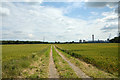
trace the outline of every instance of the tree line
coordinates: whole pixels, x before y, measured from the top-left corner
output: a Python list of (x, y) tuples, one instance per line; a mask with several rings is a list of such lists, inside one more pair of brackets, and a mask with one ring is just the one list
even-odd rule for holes
[(22, 41), (16, 40), (18, 41), (10, 40), (6, 40), (8, 41), (2, 40), (4, 41), (0, 41), (0, 44), (48, 44), (48, 42), (36, 41)]
[(120, 43), (120, 36), (119, 37), (115, 37), (109, 41), (112, 43)]
[[(49, 42), (35, 41), (23, 41), (15, 40), (17, 41), (11, 40), (9, 40), (5, 41), (7, 40), (2, 40), (1, 42), (0, 40), (0, 44), (55, 44), (53, 43), (57, 44), (61, 44), (61, 42)], [(115, 37), (112, 39), (108, 41), (111, 43), (120, 43), (120, 36), (119, 37)], [(65, 42), (64, 44), (68, 43), (66, 44), (70, 43), (68, 44), (75, 43), (80, 43), (78, 42)]]

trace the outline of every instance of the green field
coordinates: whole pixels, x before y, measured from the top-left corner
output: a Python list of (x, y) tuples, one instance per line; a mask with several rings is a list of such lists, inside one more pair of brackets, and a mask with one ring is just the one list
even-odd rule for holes
[(56, 46), (61, 50), (64, 52), (65, 52), (72, 56), (76, 58), (80, 58), (79, 59), (84, 61), (95, 66), (100, 69), (115, 75), (118, 75), (118, 44), (108, 43), (103, 43), (93, 44), (95, 43), (89, 44), (89, 43), (87, 44), (57, 44)]
[(39, 44), (41, 45), (37, 44), (29, 44), (23, 45), (19, 44), (21, 45), (2, 45), (2, 75), (4, 78), (8, 78), (12, 77), (17, 78), (15, 77), (21, 76), (21, 71), (25, 68), (30, 67), (28, 66), (32, 63), (30, 62), (33, 61), (37, 59), (35, 56), (38, 55), (36, 56), (41, 56), (46, 52), (49, 47), (49, 45), (41, 44), (43, 45)]
[(99, 78), (113, 78), (118, 75), (118, 68), (119, 70), (118, 63), (118, 44), (112, 43), (89, 43), (85, 43), (87, 44), (25, 44), (7, 45), (2, 45), (2, 77), (5, 78), (49, 78), (49, 62), (51, 46), (52, 45), (52, 51), (53, 61), (56, 69), (58, 73), (60, 78), (78, 78), (75, 71), (72, 68), (55, 50), (55, 47), (54, 49), (53, 45), (55, 45), (58, 51), (66, 57), (66, 59), (75, 65), (79, 68), (90, 77)]

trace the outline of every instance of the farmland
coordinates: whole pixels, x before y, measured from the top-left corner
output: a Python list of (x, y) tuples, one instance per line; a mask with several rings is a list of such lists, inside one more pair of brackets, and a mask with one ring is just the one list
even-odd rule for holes
[(81, 60), (85, 61), (85, 62), (93, 65), (102, 70), (115, 75), (118, 75), (117, 71), (118, 73), (118, 44), (111, 44), (105, 43), (103, 44), (66, 44), (58, 45), (60, 44), (56, 45), (56, 46), (63, 51), (76, 58), (79, 58)]
[[(8, 45), (2, 45), (2, 77), (5, 78), (49, 78), (52, 76), (54, 79), (56, 74), (60, 78), (86, 78), (86, 76), (92, 77), (95, 78), (115, 78), (118, 74), (118, 51), (118, 44), (110, 44), (106, 43), (102, 44), (97, 44), (91, 43), (93, 44), (26, 44)], [(52, 69), (53, 73), (51, 74), (50, 72)], [(53, 72), (56, 70), (56, 73)], [(53, 59), (53, 60), (51, 59), (52, 57)], [(51, 62), (52, 66), (50, 64)]]
[(27, 45), (3, 45), (2, 48), (2, 75), (4, 78), (8, 78), (12, 77), (17, 78), (15, 77), (21, 76), (21, 72), (24, 68), (28, 68), (30, 66), (31, 62), (32, 61), (37, 60), (36, 55), (40, 57), (41, 55), (42, 57), (43, 53), (45, 53), (49, 47), (49, 45), (43, 45), (45, 44), (41, 45), (38, 44), (34, 45), (29, 44)]

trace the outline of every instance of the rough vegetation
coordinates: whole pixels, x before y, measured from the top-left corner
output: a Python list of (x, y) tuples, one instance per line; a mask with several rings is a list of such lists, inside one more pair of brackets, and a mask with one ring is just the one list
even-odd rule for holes
[(21, 76), (21, 71), (24, 69), (29, 67), (32, 61), (34, 61), (38, 59), (39, 58), (34, 57), (36, 56), (40, 56), (44, 54), (42, 53), (45, 53), (49, 47), (49, 45), (3, 45), (2, 48), (2, 52), (3, 50), (2, 55), (2, 77), (5, 78), (15, 78), (19, 76)]
[(53, 57), (55, 64), (56, 68), (58, 71), (60, 78), (77, 78), (77, 75), (75, 73), (66, 61), (62, 59), (62, 57), (56, 52), (54, 48), (53, 49)]

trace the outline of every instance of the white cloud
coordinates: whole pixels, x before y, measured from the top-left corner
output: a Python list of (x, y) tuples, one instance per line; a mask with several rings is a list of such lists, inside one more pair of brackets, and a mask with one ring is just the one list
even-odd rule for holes
[(104, 32), (108, 32), (113, 30), (117, 32), (118, 28), (118, 15), (113, 11), (111, 12), (103, 12), (102, 15), (103, 17), (99, 19), (97, 19), (97, 22), (105, 24), (103, 25), (105, 26), (100, 29), (104, 31)]
[(24, 2), (28, 3), (26, 4), (34, 5), (38, 4), (39, 5), (44, 1), (42, 0), (25, 0)]
[(99, 19), (97, 19), (97, 21), (104, 22), (113, 22), (118, 20), (118, 16), (115, 12), (111, 11), (113, 12), (103, 12), (102, 14), (103, 18)]
[[(44, 0), (44, 2), (119, 2), (120, 0)], [(38, 2), (42, 0), (1, 0), (1, 2), (24, 2), (28, 1), (33, 2)]]
[(39, 16), (39, 12), (38, 12), (34, 10), (29, 10), (29, 11), (31, 15), (35, 15)]
[(44, 1), (42, 0), (1, 0), (0, 2), (24, 2), (28, 3), (32, 5), (33, 4), (40, 4)]
[[(29, 40), (42, 40), (44, 35), (46, 39), (46, 41), (53, 41), (58, 40), (62, 41), (71, 40), (88, 39), (91, 39), (91, 35), (93, 34), (97, 35), (101, 35), (102, 36), (98, 38), (106, 38), (106, 36), (102, 37), (103, 33), (99, 30), (104, 26), (103, 23), (96, 23), (96, 21), (94, 20), (85, 20), (72, 18), (65, 16), (64, 17), (64, 13), (62, 9), (55, 8), (51, 7), (47, 7), (38, 5), (37, 4), (33, 6), (29, 6), (18, 4), (15, 7), (15, 3), (7, 3), (7, 8), (11, 11), (11, 15), (8, 16), (3, 18), (3, 29), (9, 29), (5, 31), (4, 30), (3, 39), (12, 39)], [(17, 30), (22, 31), (22, 33), (19, 32), (19, 34), (13, 32)], [(9, 30), (9, 34), (8, 32)]]
[(33, 38), (33, 34), (29, 34), (27, 35), (31, 38)]
[(98, 13), (96, 12), (91, 12), (92, 15), (98, 15)]
[(42, 0), (23, 0), (26, 2), (37, 2), (42, 3), (44, 1)]
[(119, 2), (120, 0), (85, 0), (85, 2)]
[(0, 7), (0, 16), (6, 16), (10, 14), (10, 10), (8, 8)]

